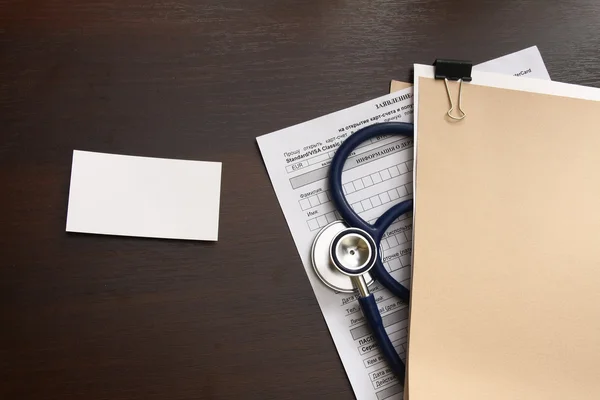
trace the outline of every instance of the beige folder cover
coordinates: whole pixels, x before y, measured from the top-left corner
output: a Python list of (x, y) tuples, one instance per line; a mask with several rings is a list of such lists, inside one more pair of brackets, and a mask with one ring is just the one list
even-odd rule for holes
[[(417, 150), (412, 292), (408, 357), (409, 400), (569, 400), (600, 400), (600, 101), (561, 97), (560, 92), (575, 96), (580, 89), (588, 97), (600, 99), (599, 90), (552, 82), (529, 83), (527, 79), (479, 73), (480, 81), (494, 82), (512, 89), (480, 86), (474, 72), (473, 83), (463, 84), (463, 108), (468, 116), (460, 122), (451, 122), (444, 117), (449, 105), (443, 81), (420, 77), (418, 85)], [(458, 85), (453, 83), (450, 89), (456, 97)], [(534, 91), (553, 92), (558, 95), (539, 94)], [(529, 91), (519, 91), (521, 84)]]
[(390, 88), (389, 92), (392, 93), (401, 90), (411, 87), (412, 87), (412, 84), (410, 83), (395, 80), (391, 80), (390, 84)]

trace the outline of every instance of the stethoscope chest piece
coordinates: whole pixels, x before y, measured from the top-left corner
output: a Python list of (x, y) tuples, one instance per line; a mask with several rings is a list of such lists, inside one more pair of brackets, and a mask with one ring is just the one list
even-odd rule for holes
[[(378, 255), (373, 243), (365, 242), (360, 232), (354, 233), (353, 229), (349, 229), (343, 221), (334, 221), (326, 226), (317, 234), (312, 247), (312, 259), (313, 269), (324, 284), (332, 289), (340, 292), (351, 293), (357, 291), (350, 276), (362, 274), (367, 285), (372, 283), (373, 279), (368, 272), (362, 273), (363, 270), (370, 268)], [(337, 259), (349, 269), (343, 273), (334, 265), (332, 259)]]

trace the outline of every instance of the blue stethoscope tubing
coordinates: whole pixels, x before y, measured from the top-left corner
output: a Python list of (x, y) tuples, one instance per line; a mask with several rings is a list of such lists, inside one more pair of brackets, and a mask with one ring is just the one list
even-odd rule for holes
[[(385, 122), (368, 126), (357, 131), (343, 142), (335, 153), (330, 166), (329, 181), (330, 194), (338, 212), (347, 225), (364, 230), (372, 237), (379, 249), (384, 233), (394, 221), (403, 214), (412, 211), (413, 205), (413, 200), (405, 200), (393, 206), (378, 218), (375, 223), (371, 225), (364, 220), (352, 209), (345, 196), (342, 183), (342, 173), (346, 161), (351, 154), (359, 145), (372, 138), (379, 136), (399, 136), (414, 137), (414, 127), (412, 123), (392, 122)], [(364, 315), (376, 339), (382, 353), (398, 379), (404, 386), (405, 370), (405, 365), (400, 358), (385, 330), (380, 312), (372, 293), (367, 296), (358, 298)], [(371, 276), (377, 280), (394, 295), (408, 304), (410, 291), (392, 277), (385, 268), (379, 252), (377, 259), (370, 272)]]

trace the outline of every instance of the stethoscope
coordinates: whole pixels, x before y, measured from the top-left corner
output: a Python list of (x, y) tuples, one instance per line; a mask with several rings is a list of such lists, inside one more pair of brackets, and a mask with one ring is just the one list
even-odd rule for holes
[(343, 220), (334, 221), (322, 228), (315, 238), (312, 248), (312, 261), (315, 272), (324, 284), (335, 291), (351, 293), (358, 291), (360, 304), (363, 314), (369, 325), (382, 353), (399, 381), (404, 385), (405, 367), (385, 330), (380, 313), (373, 294), (369, 292), (368, 286), (376, 279), (393, 294), (408, 304), (410, 291), (390, 275), (385, 268), (380, 253), (381, 240), (385, 232), (398, 217), (412, 210), (413, 200), (406, 200), (393, 206), (380, 216), (372, 225), (363, 220), (352, 208), (344, 195), (342, 181), (342, 172), (346, 161), (353, 151), (362, 143), (377, 136), (392, 135), (400, 135), (413, 137), (413, 124), (397, 122), (386, 122), (368, 126), (357, 131), (346, 139), (336, 151), (332, 160), (328, 179), (331, 198)]

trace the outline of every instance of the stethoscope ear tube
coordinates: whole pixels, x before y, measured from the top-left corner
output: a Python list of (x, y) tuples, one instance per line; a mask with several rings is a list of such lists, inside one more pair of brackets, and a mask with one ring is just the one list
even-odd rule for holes
[[(342, 175), (345, 163), (352, 152), (365, 141), (374, 137), (390, 135), (401, 135), (413, 138), (414, 124), (399, 122), (384, 122), (374, 124), (360, 129), (348, 137), (335, 152), (331, 162), (328, 180), (329, 182), (330, 194), (335, 205), (342, 218), (349, 226), (359, 228), (366, 231), (378, 241), (383, 233), (378, 231), (377, 226), (371, 225), (362, 219), (353, 209), (345, 197), (342, 184)], [(392, 211), (382, 220), (381, 224), (385, 223), (389, 225), (395, 218), (387, 219), (395, 214), (398, 217), (397, 211)], [(412, 208), (412, 201), (407, 209)]]
[(359, 298), (359, 302), (361, 306), (363, 314), (365, 317), (377, 342), (381, 352), (396, 376), (400, 380), (400, 384), (404, 386), (405, 380), (405, 365), (400, 358), (393, 345), (386, 331), (373, 294), (369, 294), (368, 296)]

